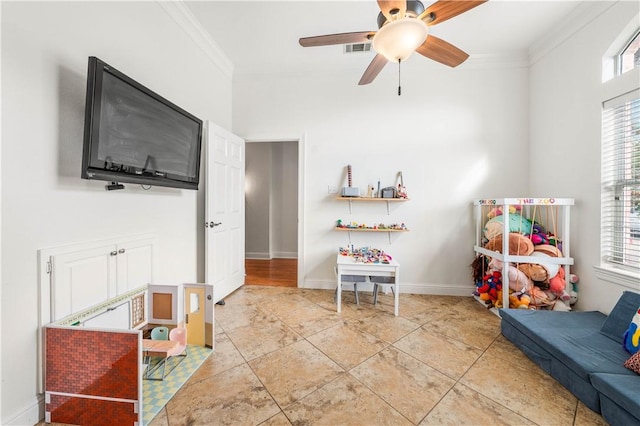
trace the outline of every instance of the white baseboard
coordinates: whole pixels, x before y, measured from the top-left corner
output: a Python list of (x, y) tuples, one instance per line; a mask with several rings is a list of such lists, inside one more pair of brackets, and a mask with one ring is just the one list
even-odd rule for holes
[(267, 259), (267, 260), (275, 258), (282, 259), (297, 259), (297, 252), (274, 252), (272, 256), (268, 253), (260, 252), (245, 252), (245, 259), (263, 260)]
[[(448, 284), (404, 283), (400, 282), (400, 293), (411, 294), (439, 295), (454, 296), (466, 296), (470, 297), (475, 289), (475, 286), (471, 284), (462, 286), (458, 285)], [(301, 288), (312, 289), (317, 289), (334, 290), (336, 287), (336, 281), (332, 280), (306, 280)], [(358, 291), (372, 291), (372, 283), (365, 284), (363, 283), (358, 286)], [(345, 287), (344, 290), (349, 291), (349, 287)]]
[(261, 252), (246, 252), (245, 255), (245, 259), (263, 260), (267, 259), (267, 260), (271, 258), (270, 254), (269, 253)]
[(41, 394), (33, 401), (32, 405), (29, 406), (20, 413), (19, 413), (13, 418), (6, 421), (0, 421), (1, 424), (9, 426), (9, 425), (14, 426), (35, 425), (44, 419), (44, 413), (45, 407), (44, 402), (44, 398)]
[(297, 252), (274, 252), (273, 254), (273, 258), (288, 259), (293, 259), (297, 258)]

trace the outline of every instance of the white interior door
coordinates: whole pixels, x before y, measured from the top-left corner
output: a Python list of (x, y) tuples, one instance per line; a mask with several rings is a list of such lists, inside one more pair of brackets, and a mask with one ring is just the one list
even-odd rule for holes
[(245, 141), (239, 137), (210, 122), (207, 122), (206, 158), (205, 247), (206, 258), (205, 271), (206, 282), (213, 285), (214, 302), (218, 302), (244, 284), (245, 269), (244, 264), (244, 191), (245, 159)]

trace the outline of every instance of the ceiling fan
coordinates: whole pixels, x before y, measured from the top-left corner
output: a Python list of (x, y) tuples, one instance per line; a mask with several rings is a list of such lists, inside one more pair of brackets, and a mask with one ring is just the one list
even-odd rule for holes
[(394, 62), (399, 63), (405, 60), (415, 51), (428, 58), (452, 67), (456, 67), (465, 61), (469, 55), (451, 44), (433, 35), (428, 35), (429, 27), (445, 21), (478, 6), (488, 0), (471, 1), (463, 0), (438, 0), (425, 9), (421, 1), (411, 0), (377, 0), (380, 10), (377, 20), (379, 31), (365, 31), (333, 34), (300, 38), (299, 42), (301, 46), (307, 47), (354, 43), (364, 43), (371, 42), (376, 55), (364, 73), (358, 84), (363, 85), (371, 83), (385, 66), (387, 62)]

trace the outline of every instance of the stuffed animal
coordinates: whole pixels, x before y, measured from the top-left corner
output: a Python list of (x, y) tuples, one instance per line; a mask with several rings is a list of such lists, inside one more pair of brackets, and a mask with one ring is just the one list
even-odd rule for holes
[(517, 268), (533, 281), (537, 283), (548, 283), (549, 276), (547, 270), (542, 265), (538, 264), (528, 263), (523, 264), (519, 264)]
[(577, 284), (579, 280), (579, 277), (575, 274), (570, 274), (569, 277), (569, 281), (571, 284), (571, 290), (569, 291), (570, 299), (569, 301), (571, 305), (575, 304), (577, 302), (578, 296), (578, 291)]
[(569, 301), (571, 298), (570, 294), (566, 290), (565, 271), (563, 267), (560, 267), (556, 275), (549, 279), (549, 290), (558, 296), (561, 300), (565, 301)]
[[(494, 208), (486, 215), (489, 219), (493, 218), (497, 216), (501, 216), (503, 213), (503, 208), (504, 207), (501, 206)], [(522, 206), (518, 205), (510, 205), (509, 208), (509, 214), (511, 215), (516, 213), (520, 213), (522, 209)]]
[(477, 284), (482, 282), (484, 274), (488, 269), (486, 258), (483, 254), (475, 257), (471, 265), (472, 271), (472, 277), (475, 283)]
[(498, 298), (498, 292), (502, 289), (501, 274), (499, 271), (492, 271), (492, 272), (484, 276), (483, 281), (476, 289), (477, 294), (481, 300), (485, 301), (485, 303), (493, 305)]
[(640, 306), (633, 317), (629, 326), (623, 335), (623, 340), (625, 349), (632, 354), (640, 351)]
[(529, 293), (531, 298), (531, 304), (538, 306), (542, 306), (547, 305), (551, 302), (547, 293), (542, 290), (537, 286), (534, 286)]
[[(530, 239), (521, 234), (513, 232), (509, 234), (509, 254), (513, 255), (527, 256), (534, 252), (534, 247)], [(501, 233), (487, 242), (484, 247), (489, 250), (502, 253), (503, 237)]]
[(543, 227), (537, 223), (532, 224), (532, 233), (530, 236), (531, 241), (535, 245), (547, 244), (549, 243), (547, 234)]
[(509, 296), (509, 304), (510, 308), (523, 309), (528, 309), (531, 302), (531, 300), (528, 294), (524, 293), (515, 292)]
[[(508, 265), (507, 270), (509, 281), (509, 288), (517, 292), (522, 292), (522, 293), (530, 291), (534, 284), (529, 277), (512, 265)], [(502, 271), (503, 269), (504, 263), (496, 258), (492, 258), (488, 266), (492, 269)]]
[[(509, 232), (513, 232), (527, 235), (531, 234), (532, 222), (528, 219), (516, 213), (517, 214), (509, 215)], [(491, 240), (497, 236), (502, 234), (504, 226), (503, 215), (492, 217), (485, 225), (484, 230), (484, 235), (487, 240)]]

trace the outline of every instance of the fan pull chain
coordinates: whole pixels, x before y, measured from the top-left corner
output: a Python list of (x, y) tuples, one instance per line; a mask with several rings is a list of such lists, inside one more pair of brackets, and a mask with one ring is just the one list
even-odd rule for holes
[(399, 83), (398, 88), (398, 96), (402, 95), (401, 94), (401, 71), (400, 73), (401, 65), (401, 59), (398, 59), (398, 79)]

